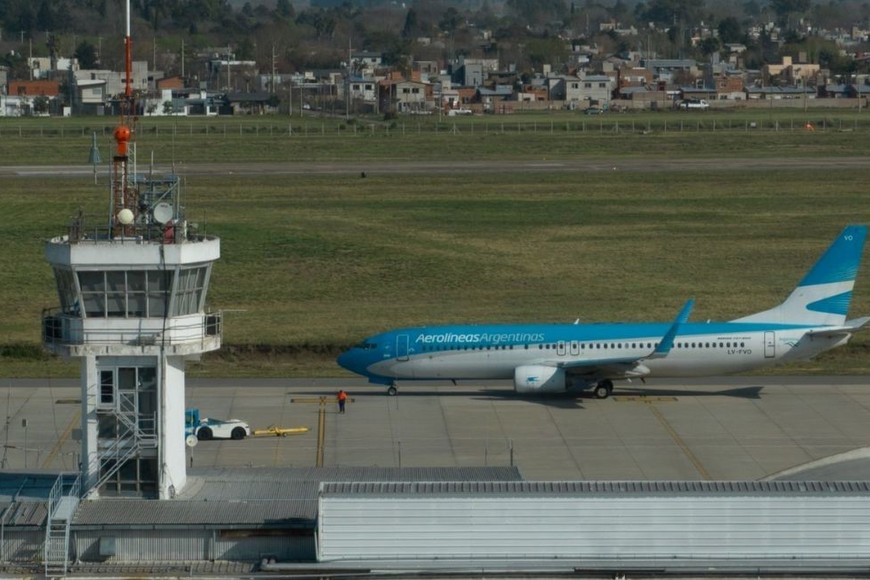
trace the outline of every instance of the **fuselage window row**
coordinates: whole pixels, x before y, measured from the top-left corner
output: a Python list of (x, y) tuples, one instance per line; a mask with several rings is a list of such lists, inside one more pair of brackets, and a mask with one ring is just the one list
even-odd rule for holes
[[(422, 352), (470, 350), (514, 350), (514, 345), (497, 345), (493, 346), (422, 346)], [(718, 342), (685, 342), (677, 342), (674, 346), (679, 349), (702, 348), (745, 348), (745, 342)], [(630, 343), (589, 343), (588, 350), (603, 349), (633, 349), (642, 348), (651, 349), (659, 347), (659, 342), (653, 343)], [(537, 344), (539, 350), (559, 350), (559, 344)], [(572, 345), (565, 343), (560, 346), (564, 350), (570, 346), (575, 351), (578, 347), (576, 343)], [(581, 342), (579, 349), (586, 350), (587, 344)], [(530, 350), (530, 345), (526, 344), (521, 346), (526, 350)], [(516, 345), (518, 349), (521, 345)]]

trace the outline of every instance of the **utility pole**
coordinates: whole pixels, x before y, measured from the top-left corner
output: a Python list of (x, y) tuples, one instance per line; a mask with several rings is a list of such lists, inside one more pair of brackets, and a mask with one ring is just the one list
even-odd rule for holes
[(274, 43), (272, 44), (271, 67), (271, 77), (270, 81), (271, 87), (270, 94), (276, 94), (276, 61), (277, 57)]
[(182, 37), (181, 46), (181, 76), (183, 80), (185, 77), (185, 47), (184, 40)]
[(352, 69), (352, 55), (351, 38), (349, 35), (348, 42), (348, 62), (345, 86), (346, 100), (346, 116), (345, 114), (346, 121), (349, 120), (350, 106), (351, 99), (350, 98), (351, 77)]
[(227, 49), (227, 91), (230, 92), (231, 90), (231, 83), (230, 60), (230, 48), (228, 44)]

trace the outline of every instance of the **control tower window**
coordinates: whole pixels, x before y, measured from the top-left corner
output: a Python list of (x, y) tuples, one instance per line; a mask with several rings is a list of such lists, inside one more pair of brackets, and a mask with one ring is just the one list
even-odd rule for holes
[(71, 270), (60, 268), (54, 268), (54, 273), (62, 311), (65, 314), (73, 316), (81, 316), (74, 276)]
[(146, 274), (146, 285), (148, 316), (161, 318), (166, 316), (167, 312), (167, 305), (172, 284), (173, 272), (165, 271), (148, 271)]
[(106, 312), (105, 299), (105, 279), (104, 272), (92, 272), (84, 271), (78, 273), (80, 287), (81, 287), (83, 306), (88, 317), (104, 317)]
[[(163, 318), (166, 314), (174, 272), (168, 271), (79, 271), (78, 274), (85, 314), (89, 317)], [(73, 301), (69, 306), (71, 314), (77, 307)], [(59, 292), (61, 282), (58, 277)]]
[(207, 267), (198, 267), (180, 271), (175, 296), (175, 301), (172, 310), (171, 316), (199, 313), (201, 304), (203, 297), (203, 292), (206, 281)]
[(125, 278), (126, 272), (122, 271), (110, 271), (105, 272), (107, 293), (106, 291), (107, 306), (106, 311), (108, 317), (124, 317), (126, 314), (126, 285)]

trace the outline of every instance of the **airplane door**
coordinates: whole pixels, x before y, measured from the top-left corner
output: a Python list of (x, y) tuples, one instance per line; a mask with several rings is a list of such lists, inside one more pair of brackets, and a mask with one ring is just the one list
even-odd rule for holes
[(576, 341), (572, 341), (570, 344), (570, 354), (573, 356), (579, 356), (580, 349), (579, 348), (579, 343)]
[(564, 341), (559, 341), (557, 344), (557, 355), (560, 356), (565, 356), (566, 352), (566, 342)]
[(772, 331), (765, 331), (764, 336), (764, 350), (765, 358), (775, 358), (775, 333)]
[(398, 361), (407, 361), (409, 358), (409, 338), (407, 334), (402, 334), (397, 336), (396, 343), (396, 355)]

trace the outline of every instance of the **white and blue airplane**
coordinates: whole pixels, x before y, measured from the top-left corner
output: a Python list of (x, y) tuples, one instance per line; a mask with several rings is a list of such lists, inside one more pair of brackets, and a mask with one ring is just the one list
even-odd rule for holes
[(802, 360), (847, 343), (853, 333), (870, 321), (870, 316), (847, 321), (846, 317), (867, 234), (867, 225), (847, 225), (783, 303), (771, 309), (727, 322), (688, 323), (693, 301), (689, 300), (671, 323), (651, 323), (450, 325), (397, 329), (370, 337), (343, 353), (336, 360), (341, 367), (388, 387), (387, 394), (396, 395), (396, 380), (447, 380), (512, 379), (517, 393), (552, 393), (575, 389), (592, 389), (597, 398), (607, 398), (612, 393), (614, 380), (653, 377), (695, 377), (744, 372), (781, 363)]

